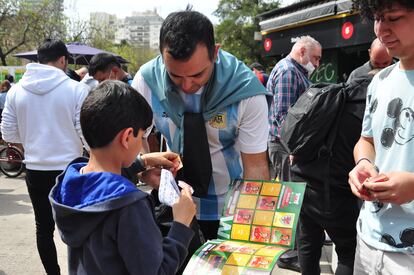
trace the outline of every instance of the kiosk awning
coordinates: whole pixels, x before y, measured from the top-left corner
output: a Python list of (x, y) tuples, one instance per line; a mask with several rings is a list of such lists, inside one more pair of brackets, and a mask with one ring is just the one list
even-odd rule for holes
[(313, 0), (309, 0), (302, 2), (284, 8), (278, 9), (259, 15), (264, 20), (260, 22), (261, 31), (265, 33), (288, 27), (294, 27), (301, 24), (319, 19), (324, 17), (346, 13), (350, 13), (352, 8), (352, 0), (317, 1)]
[(352, 13), (352, 0), (320, 1), (308, 0), (281, 9), (277, 9), (260, 15), (264, 20), (260, 23), (262, 33), (264, 56), (274, 56), (285, 55), (289, 53), (292, 46), (300, 36), (309, 35), (313, 37), (320, 42), (324, 50), (329, 49), (360, 45), (371, 43), (375, 37), (372, 21), (363, 21), (359, 14)]

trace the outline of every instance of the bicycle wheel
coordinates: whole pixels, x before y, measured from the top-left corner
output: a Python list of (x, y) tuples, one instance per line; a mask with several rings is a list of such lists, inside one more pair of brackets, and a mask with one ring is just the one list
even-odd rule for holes
[(23, 171), (24, 169), (23, 156), (21, 152), (17, 149), (12, 147), (6, 147), (1, 150), (0, 151), (0, 169), (6, 176), (11, 177), (16, 177), (20, 175)]

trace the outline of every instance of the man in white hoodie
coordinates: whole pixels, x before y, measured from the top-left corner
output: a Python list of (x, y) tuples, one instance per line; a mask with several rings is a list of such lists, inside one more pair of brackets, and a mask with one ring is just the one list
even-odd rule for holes
[(57, 261), (56, 248), (53, 240), (54, 224), (51, 207), (48, 198), (48, 194), (55, 183), (55, 179), (74, 158), (81, 156), (82, 152), (82, 134), (79, 120), (81, 105), (89, 90), (87, 86), (71, 79), (65, 74), (69, 53), (63, 41), (47, 39), (38, 49), (38, 58), (39, 64), (32, 63), (27, 65), (26, 72), (21, 80), (9, 90), (6, 100), (1, 128), (3, 139), (9, 142), (22, 143), (25, 151), (26, 177), (26, 183), (35, 214), (37, 246), (40, 257), (47, 274), (60, 274), (60, 269)]

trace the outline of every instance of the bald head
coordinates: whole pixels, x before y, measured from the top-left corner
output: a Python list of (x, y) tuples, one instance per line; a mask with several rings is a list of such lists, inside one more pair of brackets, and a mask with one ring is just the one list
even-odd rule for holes
[(367, 51), (369, 51), (370, 61), (371, 64), (374, 69), (379, 68), (384, 68), (388, 66), (392, 63), (392, 56), (390, 56), (386, 48), (385, 47), (377, 37), (372, 43), (370, 49)]
[(82, 80), (87, 73), (88, 73), (88, 69), (85, 67), (83, 67), (75, 71), (80, 77)]

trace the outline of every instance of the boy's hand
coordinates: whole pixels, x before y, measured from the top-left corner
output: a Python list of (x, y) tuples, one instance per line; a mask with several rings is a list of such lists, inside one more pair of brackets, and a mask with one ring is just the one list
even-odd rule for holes
[(161, 168), (154, 167), (154, 168), (147, 169), (146, 171), (140, 173), (139, 176), (140, 181), (141, 181), (145, 183), (151, 187), (158, 190), (160, 184)]
[(368, 187), (363, 184), (367, 178), (374, 177), (378, 175), (377, 171), (372, 163), (366, 160), (361, 160), (353, 169), (349, 174), (349, 184), (354, 195), (355, 195), (363, 200), (371, 201), (375, 198), (372, 198), (369, 192)]
[(400, 205), (414, 200), (414, 173), (404, 172), (392, 172), (385, 174), (387, 180), (381, 181), (368, 181), (364, 184), (370, 191), (372, 199), (378, 200), (383, 203), (392, 203)]
[(174, 167), (179, 164), (174, 163), (174, 160), (178, 158), (180, 156), (179, 155), (173, 152), (154, 152), (152, 153), (142, 154), (141, 158), (148, 167), (157, 167), (161, 166), (173, 168)]
[(173, 216), (173, 220), (177, 222), (179, 222), (189, 227), (196, 213), (196, 207), (192, 199), (191, 192), (189, 188), (188, 187), (184, 187), (181, 191), (181, 195), (178, 201), (172, 206)]

